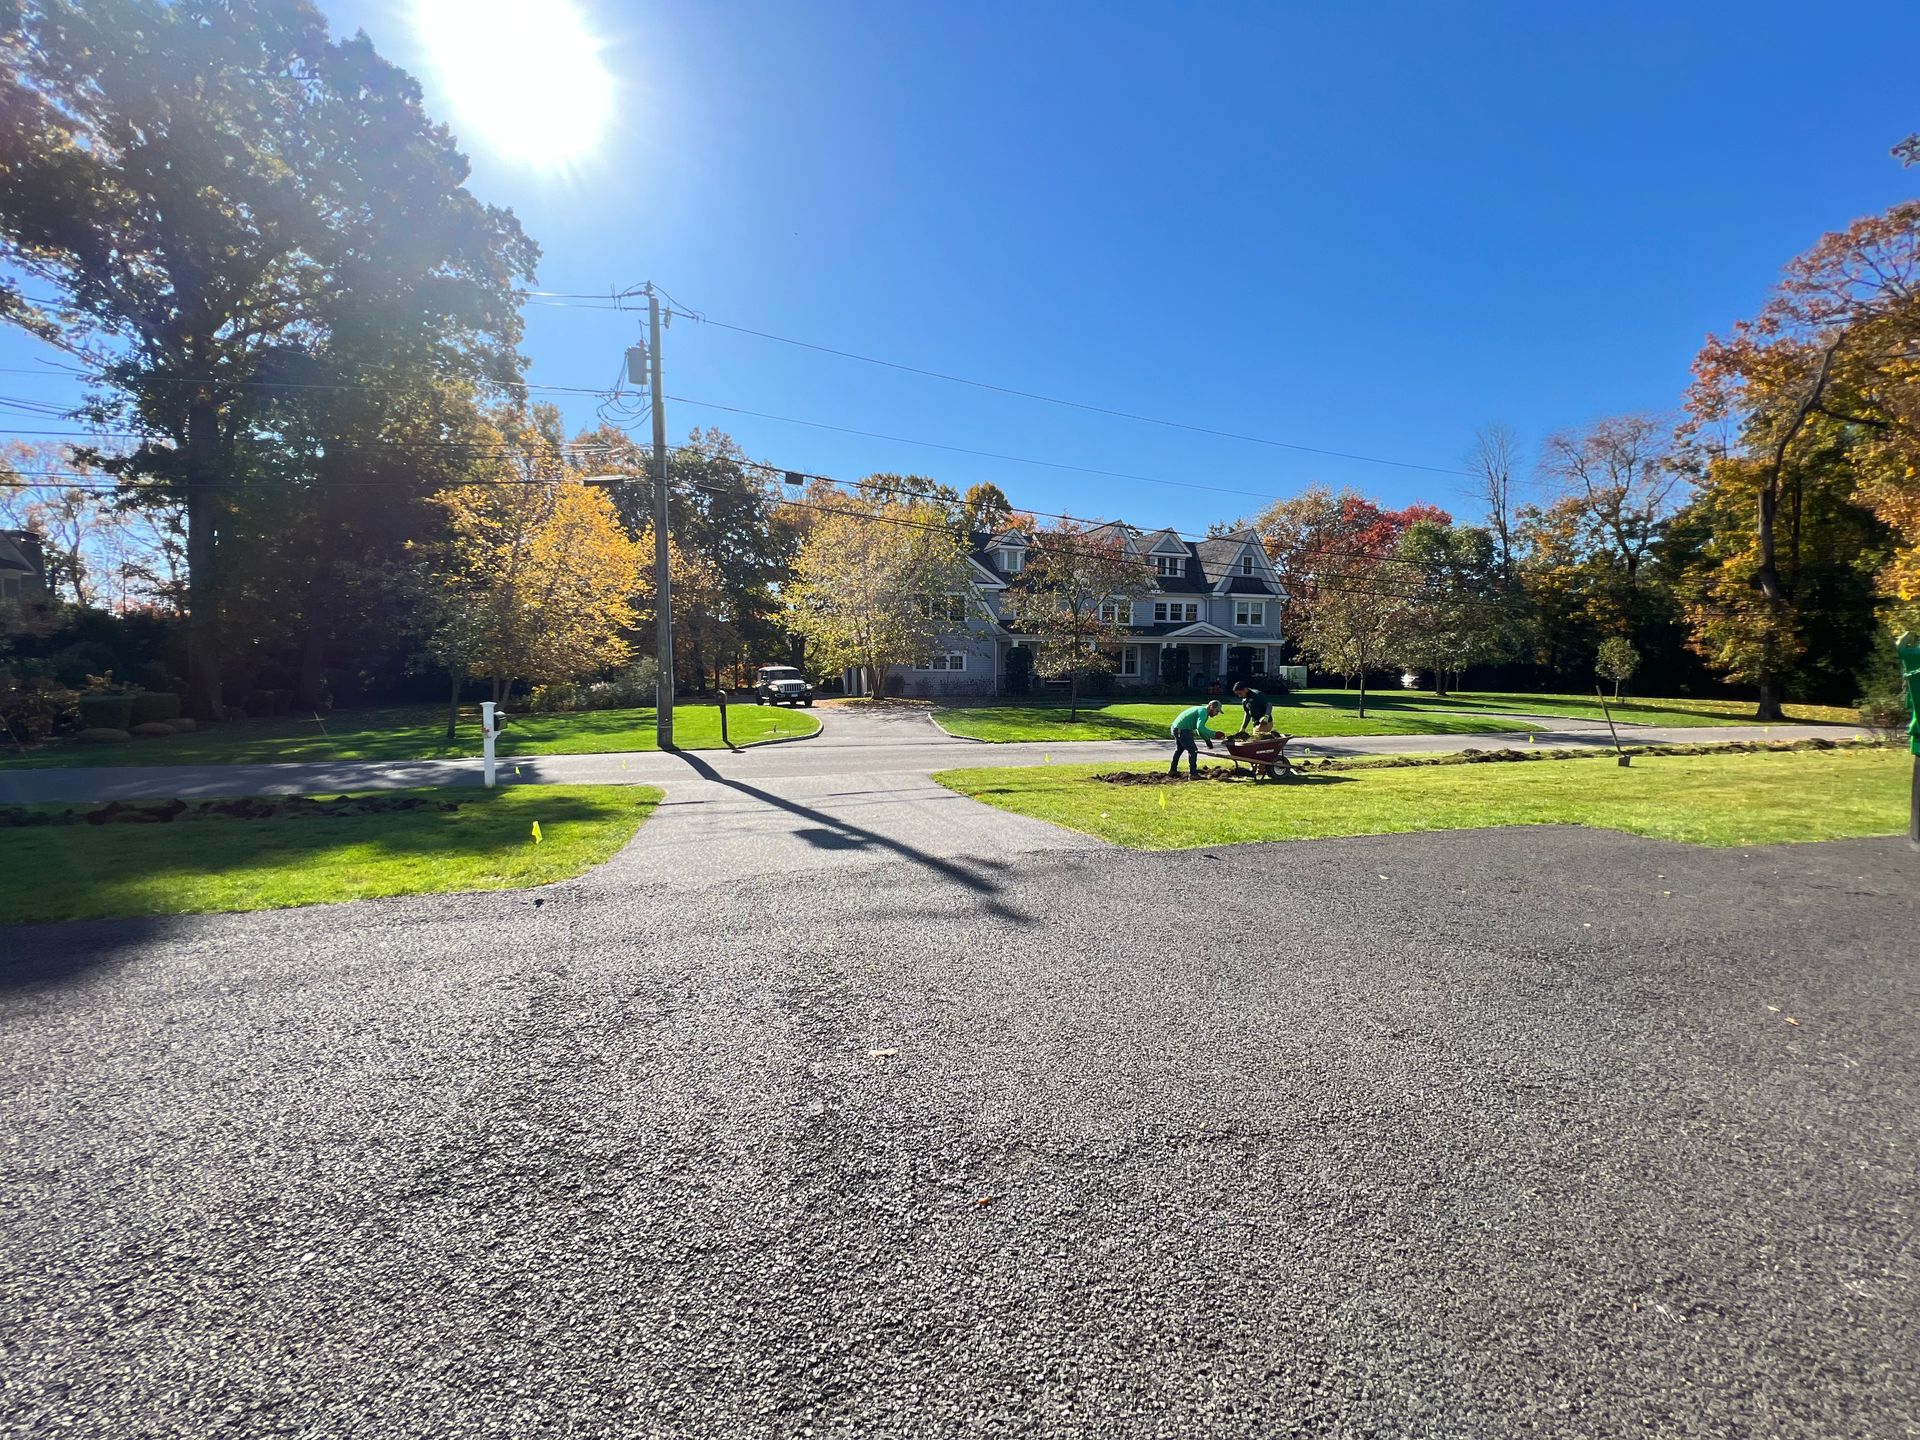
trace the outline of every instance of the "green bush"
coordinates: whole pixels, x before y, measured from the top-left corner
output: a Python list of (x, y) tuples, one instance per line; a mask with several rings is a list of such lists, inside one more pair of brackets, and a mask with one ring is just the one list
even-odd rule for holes
[(531, 711), (542, 713), (649, 707), (656, 703), (658, 668), (653, 659), (641, 659), (608, 679), (590, 682), (564, 681), (534, 687), (527, 704)]
[(1903, 695), (1898, 692), (1880, 692), (1861, 697), (1857, 703), (1862, 726), (1884, 732), (1904, 730), (1909, 724), (1908, 706)]
[(132, 716), (136, 697), (132, 694), (116, 693), (92, 693), (80, 695), (76, 704), (81, 730), (99, 729), (128, 730), (133, 722)]
[(131, 726), (161, 722), (167, 722), (179, 717), (182, 709), (180, 697), (171, 693), (143, 692), (132, 697)]

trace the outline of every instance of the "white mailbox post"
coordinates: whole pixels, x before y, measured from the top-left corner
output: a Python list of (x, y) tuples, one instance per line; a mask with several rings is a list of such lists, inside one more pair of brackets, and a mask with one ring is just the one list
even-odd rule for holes
[(496, 738), (496, 704), (491, 701), (481, 702), (483, 749), (483, 780), (486, 788), (494, 788), (495, 782), (496, 760), (495, 746)]

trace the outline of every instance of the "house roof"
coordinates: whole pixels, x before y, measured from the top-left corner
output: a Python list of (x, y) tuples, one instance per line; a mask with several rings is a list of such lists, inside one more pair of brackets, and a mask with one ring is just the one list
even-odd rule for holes
[[(1154, 575), (1152, 593), (1180, 595), (1206, 595), (1224, 587), (1227, 593), (1278, 595), (1280, 591), (1261, 574), (1246, 577), (1235, 573), (1238, 560), (1248, 546), (1261, 551), (1258, 533), (1246, 527), (1195, 542), (1185, 540), (1170, 528), (1139, 532), (1121, 522), (1110, 521), (1088, 528), (1088, 536), (1114, 536), (1130, 543), (1135, 553), (1144, 558), (1178, 552), (1183, 557), (1176, 575)], [(999, 575), (990, 558), (990, 550), (1009, 539), (1044, 546), (1046, 537), (1030, 537), (1016, 528), (994, 532), (977, 530), (968, 535), (970, 558), (990, 574)]]
[[(16, 541), (16, 532), (0, 531), (0, 571), (30, 575), (37, 579), (41, 578), (41, 570), (27, 553), (25, 548)], [(37, 549), (37, 540), (29, 534), (22, 534), (20, 538), (25, 539)]]

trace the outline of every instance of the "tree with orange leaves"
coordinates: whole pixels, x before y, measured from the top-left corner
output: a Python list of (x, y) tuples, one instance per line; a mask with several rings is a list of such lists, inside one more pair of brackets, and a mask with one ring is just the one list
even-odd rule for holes
[(1920, 613), (1920, 202), (1906, 202), (1826, 236), (1792, 264), (1760, 315), (1708, 340), (1696, 363), (1687, 434), (1700, 459), (1703, 501), (1751, 526), (1741, 536), (1718, 534), (1705, 571), (1695, 577), (1685, 601), (1695, 648), (1729, 674), (1760, 687), (1760, 719), (1778, 719), (1783, 677), (1801, 644), (1802, 596), (1799, 585), (1808, 522), (1825, 490), (1837, 486), (1891, 531), (1892, 548), (1876, 577), (1889, 619), (1911, 623)]

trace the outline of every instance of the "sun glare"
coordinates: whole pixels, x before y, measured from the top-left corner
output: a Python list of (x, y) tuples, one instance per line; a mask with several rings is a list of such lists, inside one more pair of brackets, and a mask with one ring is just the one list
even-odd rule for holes
[(613, 81), (600, 56), (600, 47), (573, 0), (413, 0), (412, 20), (440, 87), (454, 109), (453, 129), (467, 147), (481, 146), (502, 157), (533, 168), (564, 169), (583, 160), (600, 142), (613, 116)]

